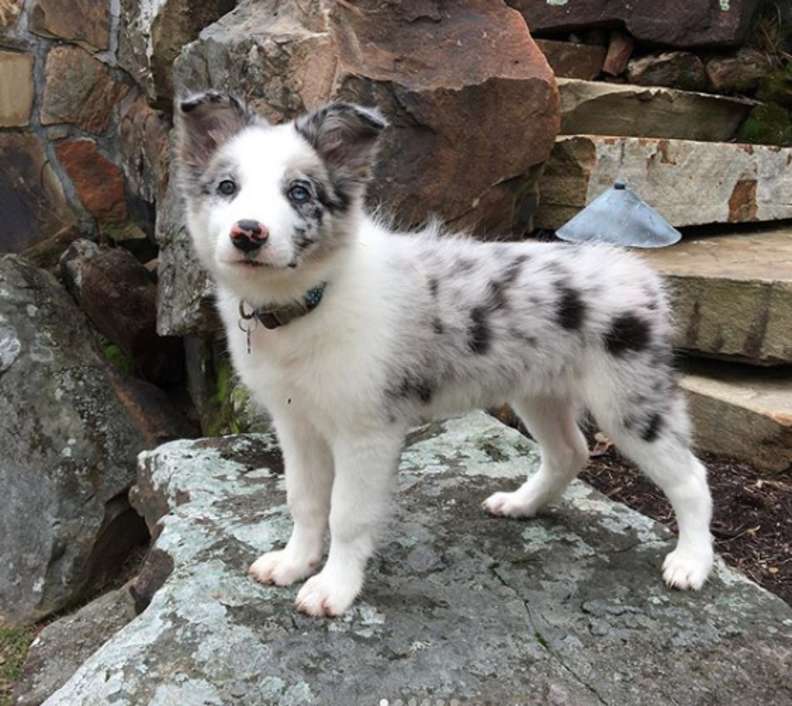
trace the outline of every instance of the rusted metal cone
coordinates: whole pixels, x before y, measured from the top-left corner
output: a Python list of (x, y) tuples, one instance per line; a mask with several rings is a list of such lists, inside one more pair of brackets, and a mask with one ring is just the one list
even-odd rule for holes
[(632, 247), (654, 248), (672, 245), (680, 240), (682, 234), (667, 222), (660, 214), (643, 201), (640, 197), (621, 182), (617, 183), (595, 199), (573, 218), (556, 231), (557, 236), (565, 241), (582, 242), (597, 241)]

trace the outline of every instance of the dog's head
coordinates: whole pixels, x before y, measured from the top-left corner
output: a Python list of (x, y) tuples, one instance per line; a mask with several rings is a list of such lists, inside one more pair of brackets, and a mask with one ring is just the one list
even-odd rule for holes
[(346, 103), (333, 103), (286, 124), (274, 126), (249, 111), (238, 99), (215, 92), (207, 92), (176, 101), (177, 177), (187, 205), (187, 223), (200, 259), (216, 278), (228, 284), (283, 279), (325, 259), (344, 245), (353, 229), (349, 227), (359, 213), (379, 137), (387, 123), (377, 111)]

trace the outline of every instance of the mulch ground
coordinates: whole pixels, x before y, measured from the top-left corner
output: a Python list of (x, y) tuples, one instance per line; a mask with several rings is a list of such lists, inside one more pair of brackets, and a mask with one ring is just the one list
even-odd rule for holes
[[(714, 516), (712, 530), (717, 550), (728, 563), (757, 583), (792, 605), (792, 478), (780, 476), (772, 477), (734, 459), (710, 454), (699, 454), (709, 470), (708, 478), (714, 502)], [(606, 495), (631, 507), (661, 522), (676, 532), (676, 525), (670, 505), (660, 490), (644, 477), (611, 447), (592, 459), (580, 477)]]

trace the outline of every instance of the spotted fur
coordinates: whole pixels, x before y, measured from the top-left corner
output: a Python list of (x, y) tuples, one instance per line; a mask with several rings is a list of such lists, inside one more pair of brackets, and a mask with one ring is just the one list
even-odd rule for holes
[[(331, 542), (327, 564), (299, 591), (298, 608), (313, 615), (336, 615), (347, 609), (361, 588), (364, 567), (390, 503), (387, 491), (406, 430), (418, 423), (510, 401), (542, 448), (542, 468), (514, 492), (494, 494), (484, 506), (495, 515), (529, 516), (557, 498), (586, 462), (587, 450), (575, 419), (587, 408), (605, 432), (667, 493), (677, 514), (681, 540), (663, 568), (669, 585), (699, 589), (709, 573), (713, 557), (709, 530), (710, 502), (704, 468), (689, 449), (689, 425), (683, 397), (676, 388), (671, 361), (671, 324), (664, 284), (638, 257), (610, 246), (530, 242), (489, 244), (441, 231), (436, 224), (414, 233), (398, 232), (367, 215), (362, 204), (384, 119), (374, 110), (336, 103), (287, 124), (272, 126), (250, 115), (239, 102), (210, 95), (188, 99), (177, 112), (178, 164), (194, 248), (217, 284), (218, 300), (236, 370), (255, 398), (271, 411), (286, 460), (286, 485), (296, 529), (284, 550), (264, 555), (251, 569), (256, 579), (285, 585), (309, 575), (321, 556), (323, 535), (329, 523)], [(237, 323), (240, 299), (255, 307), (290, 303), (325, 281), (322, 303), (308, 314), (276, 330), (255, 329), (248, 344)], [(242, 259), (228, 236), (232, 226), (243, 218), (264, 224), (269, 239), (253, 258)], [(217, 192), (222, 178), (235, 181), (232, 196)]]

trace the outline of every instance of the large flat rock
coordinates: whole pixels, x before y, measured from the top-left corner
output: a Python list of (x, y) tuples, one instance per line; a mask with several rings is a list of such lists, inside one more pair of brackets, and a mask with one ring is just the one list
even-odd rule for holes
[(675, 226), (781, 220), (792, 217), (792, 148), (670, 139), (589, 135), (559, 136), (540, 183), (541, 200), (534, 223), (540, 228), (559, 228), (616, 181), (623, 181)]
[(676, 327), (675, 346), (695, 353), (765, 365), (792, 363), (792, 227), (784, 227), (752, 234), (733, 233), (721, 236), (686, 239), (674, 246), (650, 252), (642, 251), (643, 257), (667, 278), (671, 286)]
[(441, 703), (565, 704), (782, 703), (792, 700), (788, 669), (792, 651), (792, 608), (721, 564), (701, 594), (669, 592), (660, 581), (659, 566), (672, 541), (670, 533), (652, 521), (576, 482), (563, 503), (543, 517), (529, 522), (490, 518), (478, 503), (493, 490), (514, 485), (538, 462), (536, 450), (523, 436), (481, 413), (415, 431), (402, 458), (397, 519), (385, 537), (360, 600), (348, 615), (335, 621), (314, 620), (293, 612), (295, 590), (261, 586), (245, 576), (246, 567), (261, 552), (285, 542), (289, 529), (279, 457), (269, 436), (243, 436), (172, 443), (141, 456), (137, 504), (159, 531), (150, 562), (161, 566), (150, 605), (89, 658), (66, 685), (45, 703), (50, 706), (169, 704), (316, 704)]
[(733, 138), (755, 103), (745, 99), (653, 86), (642, 86), (581, 80), (573, 78), (558, 78), (561, 103), (561, 134), (589, 134), (682, 139), (687, 140), (725, 142)]
[(780, 371), (751, 369), (746, 366), (700, 364), (691, 366), (680, 382), (688, 395), (689, 405), (695, 424), (696, 447), (709, 451), (726, 454), (747, 462), (758, 468), (773, 472), (792, 472), (792, 374), (788, 369)]

